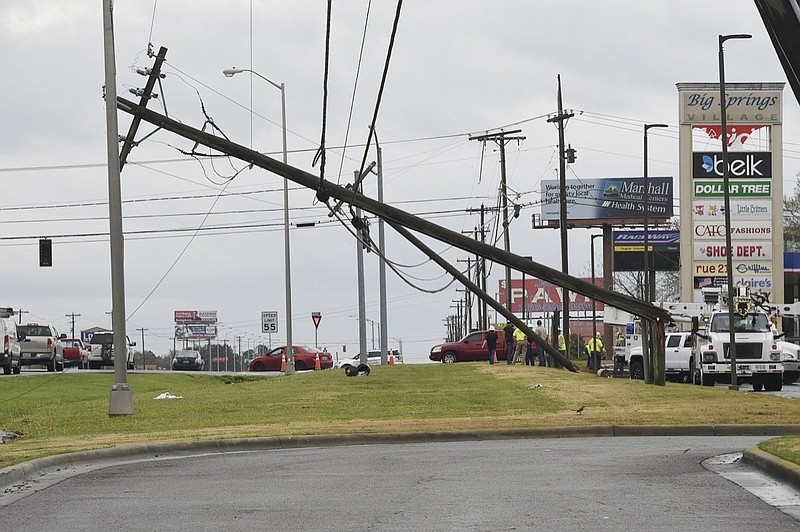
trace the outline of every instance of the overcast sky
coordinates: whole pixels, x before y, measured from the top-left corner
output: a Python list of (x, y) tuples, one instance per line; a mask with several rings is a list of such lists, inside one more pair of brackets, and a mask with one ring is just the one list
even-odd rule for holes
[[(717, 82), (717, 34), (750, 33), (754, 39), (726, 43), (726, 79), (730, 82), (782, 82), (786, 79), (752, 0), (502, 1), (405, 1), (376, 128), (383, 147), (386, 202), (458, 231), (473, 231), (479, 217), (467, 209), (498, 205), (499, 161), (495, 147), (468, 140), (470, 135), (502, 127), (521, 130), (526, 140), (507, 145), (508, 187), (523, 211), (510, 225), (512, 251), (560, 269), (558, 231), (531, 229), (531, 215), (539, 212), (540, 181), (557, 177), (557, 130), (545, 120), (556, 111), (557, 74), (562, 78), (564, 107), (575, 112), (566, 129), (566, 139), (578, 153), (568, 172), (570, 178), (642, 175), (642, 124), (664, 122), (674, 127), (650, 132), (650, 176), (674, 176), (677, 196), (677, 82)], [(69, 314), (77, 313), (76, 330), (112, 325), (105, 140), (102, 0), (4, 0), (0, 5), (1, 118), (0, 141), (0, 250), (3, 266), (0, 305), (26, 310), (22, 320), (50, 323), (70, 334)], [(172, 346), (174, 310), (217, 310), (221, 339), (242, 336), (244, 350), (260, 339), (260, 311), (278, 310), (281, 332), (271, 339), (275, 346), (285, 339), (282, 179), (258, 169), (246, 170), (239, 161), (201, 162), (181, 153), (193, 145), (169, 132), (157, 132), (134, 149), (122, 173), (128, 335), (141, 344), (141, 328), (145, 329), (145, 348), (164, 355)], [(201, 105), (228, 139), (281, 158), (280, 91), (250, 74), (223, 77), (225, 67), (249, 68), (286, 87), (289, 163), (318, 175), (312, 163), (321, 135), (326, 2), (319, 0), (169, 0), (118, 0), (115, 4), (117, 89), (121, 97), (147, 81), (134, 70), (152, 65), (147, 46), (167, 48), (166, 78), (150, 106), (199, 129), (205, 121)], [(294, 343), (314, 345), (313, 311), (322, 313), (318, 344), (334, 352), (358, 352), (356, 243), (344, 227), (330, 220), (311, 193), (294, 184), (290, 200)], [(357, 87), (355, 83), (368, 0), (333, 1), (328, 95), (326, 179), (348, 183), (362, 159), (396, 7), (392, 0), (372, 1)], [(398, 263), (414, 288), (389, 271), (389, 344), (421, 359), (445, 334), (444, 322), (458, 293), (451, 279), (387, 228), (387, 257)], [(784, 92), (784, 189), (792, 192), (800, 167), (800, 111), (788, 84)], [(588, 230), (572, 230), (569, 237), (572, 275), (589, 276)], [(378, 322), (377, 257), (366, 256), (368, 318)], [(53, 238), (53, 268), (38, 268), (38, 238)], [(446, 258), (465, 269), (466, 253), (434, 241), (426, 241)], [(503, 269), (495, 266), (488, 286), (494, 293)], [(365, 194), (376, 196), (374, 175), (365, 183)], [(120, 112), (120, 135), (126, 131), (131, 118)], [(318, 222), (314, 228), (294, 228), (297, 222)], [(495, 229), (496, 214), (490, 214), (486, 226)], [(144, 124), (139, 138), (153, 129)]]

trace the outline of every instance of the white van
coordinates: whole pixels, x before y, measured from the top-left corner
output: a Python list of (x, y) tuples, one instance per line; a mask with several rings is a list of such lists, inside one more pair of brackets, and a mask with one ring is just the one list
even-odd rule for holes
[(8, 375), (12, 373), (19, 374), (21, 370), (20, 361), (21, 350), (17, 334), (16, 325), (12, 318), (14, 311), (10, 308), (0, 308), (0, 339), (2, 339), (2, 351), (0, 351), (0, 366), (2, 366), (4, 375)]

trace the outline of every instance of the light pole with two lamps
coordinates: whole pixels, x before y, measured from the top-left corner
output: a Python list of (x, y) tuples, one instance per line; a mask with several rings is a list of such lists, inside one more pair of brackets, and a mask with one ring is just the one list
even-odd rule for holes
[(729, 345), (729, 355), (731, 363), (731, 380), (730, 389), (738, 390), (738, 384), (736, 362), (736, 348), (734, 318), (734, 310), (735, 306), (734, 297), (732, 255), (730, 209), (729, 177), (727, 136), (727, 117), (725, 91), (724, 58), (723, 43), (730, 39), (748, 39), (753, 36), (746, 34), (731, 34), (729, 35), (719, 35), (719, 49), (718, 53), (719, 59), (720, 96), (721, 140), (723, 175), (724, 221), (725, 225), (726, 257), (728, 292)]
[[(295, 373), (294, 366), (292, 327), (292, 300), (289, 225), (289, 204), (288, 179), (284, 176), (284, 237), (285, 279), (285, 297), (287, 356), (286, 375)], [(285, 87), (284, 83), (277, 84), (264, 76), (250, 69), (236, 68), (224, 69), (223, 74), (227, 77), (231, 77), (237, 73), (248, 72), (262, 79), (279, 90), (281, 94), (282, 137), (283, 157), (283, 163), (287, 165), (287, 135), (285, 101)]]
[[(668, 128), (667, 124), (644, 124), (643, 183), (644, 188), (643, 195), (643, 240), (644, 248), (643, 267), (644, 271), (643, 280), (643, 299), (650, 304), (654, 296), (655, 274), (654, 269), (651, 280), (650, 268), (649, 231), (648, 225), (649, 203), (648, 149), (648, 130), (654, 128)], [(665, 385), (665, 376), (663, 371), (654, 372), (654, 364), (651, 358), (649, 324), (648, 320), (642, 320), (642, 339), (644, 379), (646, 383), (655, 383), (661, 385)], [(654, 286), (651, 292), (651, 281)]]

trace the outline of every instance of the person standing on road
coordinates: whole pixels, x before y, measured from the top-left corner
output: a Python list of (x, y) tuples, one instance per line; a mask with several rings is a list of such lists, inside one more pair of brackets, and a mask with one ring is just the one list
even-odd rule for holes
[[(541, 320), (537, 320), (537, 326), (534, 331), (538, 337), (539, 336), (542, 341), (547, 342), (548, 340), (548, 335), (546, 330), (543, 326)], [(546, 355), (545, 357), (546, 352), (543, 345), (537, 344), (538, 359), (539, 367), (547, 365)]]
[[(623, 375), (624, 371), (625, 357), (624, 358), (625, 337), (620, 333), (617, 337), (616, 344), (613, 353), (614, 360), (613, 371), (613, 376), (619, 376)], [(623, 348), (620, 350), (616, 349), (619, 347)]]
[(491, 326), (489, 330), (485, 336), (485, 340), (487, 347), (489, 358), (489, 364), (494, 364), (495, 360), (496, 350), (496, 346), (498, 337), (496, 332), (494, 326)]
[(513, 333), (514, 345), (514, 354), (512, 363), (521, 363), (526, 355), (528, 346), (527, 337), (524, 331), (520, 328), (516, 328)]
[(504, 328), (504, 337), (506, 348), (507, 364), (510, 365), (512, 364), (514, 352), (514, 331), (515, 329), (513, 323), (507, 322)]

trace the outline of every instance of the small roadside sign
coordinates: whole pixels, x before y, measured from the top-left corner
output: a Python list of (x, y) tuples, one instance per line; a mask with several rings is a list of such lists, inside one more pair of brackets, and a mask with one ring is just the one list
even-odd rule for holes
[(320, 312), (312, 312), (311, 316), (316, 330), (318, 328), (322, 318), (322, 316)]
[(262, 321), (262, 333), (278, 333), (278, 311), (264, 311), (261, 313)]

